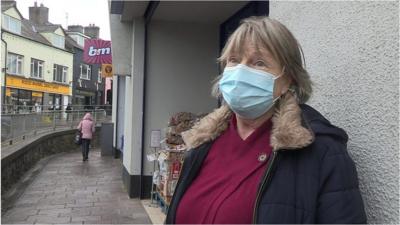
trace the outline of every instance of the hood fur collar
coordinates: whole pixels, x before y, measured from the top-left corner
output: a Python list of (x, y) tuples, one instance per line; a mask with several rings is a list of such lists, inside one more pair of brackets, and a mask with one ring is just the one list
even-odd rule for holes
[[(302, 125), (303, 119), (302, 121), (301, 110), (295, 98), (292, 94), (288, 93), (277, 102), (272, 120), (273, 125), (271, 135), (271, 146), (274, 152), (280, 149), (299, 149), (307, 146), (313, 142), (314, 138), (314, 134), (311, 129)], [(182, 133), (183, 139), (188, 149), (192, 149), (197, 147), (206, 142), (215, 140), (220, 135), (227, 129), (232, 112), (227, 105), (223, 105), (203, 118), (196, 124), (194, 125), (192, 129)]]

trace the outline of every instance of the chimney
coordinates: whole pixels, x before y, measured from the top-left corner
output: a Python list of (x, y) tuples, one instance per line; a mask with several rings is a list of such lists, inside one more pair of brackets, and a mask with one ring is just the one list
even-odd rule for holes
[(84, 34), (88, 36), (93, 39), (98, 39), (99, 37), (99, 29), (100, 29), (99, 27), (94, 25), (95, 24), (89, 24), (89, 26), (86, 26), (84, 29)]
[(15, 0), (1, 0), (0, 6), (1, 4), (2, 6), (5, 5), (11, 5), (16, 7), (16, 3), (17, 4)]
[(35, 6), (29, 7), (29, 20), (34, 23), (39, 25), (43, 25), (47, 23), (48, 23), (48, 21), (49, 9), (42, 4), (40, 4), (39, 8), (37, 5), (37, 2), (35, 2), (34, 5)]
[(69, 26), (68, 27), (68, 31), (71, 32), (76, 32), (84, 34), (82, 33), (84, 33), (84, 29), (83, 26), (79, 25), (71, 25)]

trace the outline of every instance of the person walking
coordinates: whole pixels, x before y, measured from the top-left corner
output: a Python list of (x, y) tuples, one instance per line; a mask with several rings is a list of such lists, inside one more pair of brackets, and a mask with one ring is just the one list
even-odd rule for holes
[(214, 88), (214, 96), (223, 100), (222, 106), (203, 118), (190, 131), (185, 131), (182, 135), (188, 150), (185, 157), (178, 182), (169, 206), (165, 224), (301, 224), (334, 223), (346, 224), (367, 222), (363, 201), (360, 192), (356, 167), (347, 150), (348, 136), (344, 130), (332, 124), (315, 109), (306, 104), (312, 92), (312, 83), (306, 69), (300, 45), (290, 31), (278, 21), (267, 17), (252, 17), (244, 20), (228, 40), (219, 59), (224, 72), (217, 78)]
[(74, 115), (71, 115), (72, 109), (72, 107), (70, 103), (69, 102), (65, 110), (67, 117), (67, 122), (71, 120), (72, 122), (73, 120), (72, 116)]
[(83, 161), (87, 161), (88, 159), (89, 147), (92, 137), (93, 139), (93, 134), (95, 131), (95, 122), (94, 122), (91, 114), (90, 113), (86, 113), (82, 120), (80, 122), (77, 128), (82, 134), (82, 145), (81, 143), (82, 151)]

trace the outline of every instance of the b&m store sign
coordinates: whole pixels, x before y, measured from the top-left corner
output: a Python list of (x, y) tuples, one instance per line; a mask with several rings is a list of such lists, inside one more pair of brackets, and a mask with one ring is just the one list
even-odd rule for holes
[(111, 41), (107, 41), (98, 39), (86, 39), (84, 45), (84, 54), (83, 59), (85, 63), (92, 64), (112, 64), (111, 45)]

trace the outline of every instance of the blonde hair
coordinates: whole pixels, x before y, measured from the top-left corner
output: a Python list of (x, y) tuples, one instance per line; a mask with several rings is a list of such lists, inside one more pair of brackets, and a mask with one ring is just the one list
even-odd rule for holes
[[(266, 49), (283, 68), (285, 75), (291, 77), (293, 81), (291, 88), (295, 93), (299, 103), (305, 103), (310, 97), (312, 93), (312, 83), (309, 75), (305, 68), (305, 64), (304, 55), (300, 45), (290, 31), (282, 24), (276, 20), (266, 17), (250, 17), (241, 21), (240, 25), (231, 35), (222, 51), (222, 53), (218, 60), (222, 69), (225, 68), (228, 58), (232, 52), (239, 54), (243, 54), (245, 43), (248, 42), (254, 44), (257, 49)], [(213, 82), (214, 82), (212, 93), (216, 98), (221, 96), (218, 85), (219, 80), (222, 76), (218, 76)]]

